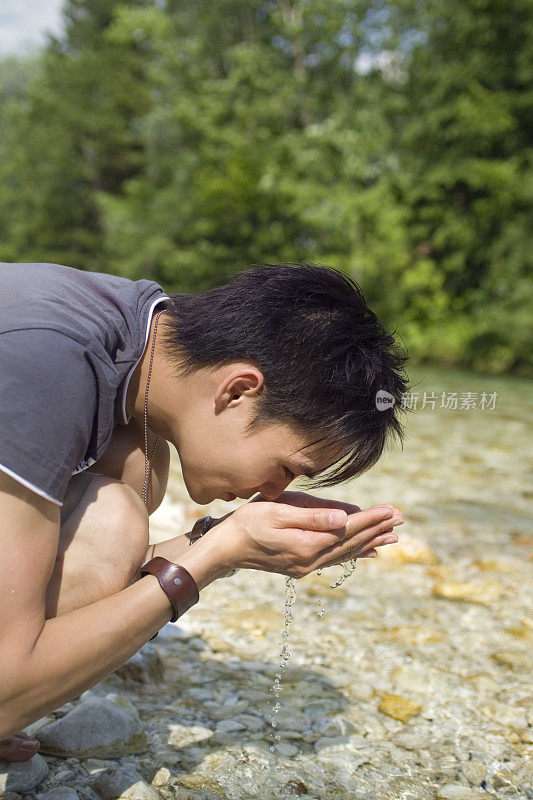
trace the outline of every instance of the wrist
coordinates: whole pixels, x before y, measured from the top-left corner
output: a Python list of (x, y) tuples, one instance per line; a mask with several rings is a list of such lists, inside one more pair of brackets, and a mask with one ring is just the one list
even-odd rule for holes
[(199, 591), (231, 570), (232, 566), (228, 564), (224, 554), (225, 550), (221, 543), (221, 539), (210, 534), (202, 537), (183, 552), (176, 561), (189, 572), (197, 584)]

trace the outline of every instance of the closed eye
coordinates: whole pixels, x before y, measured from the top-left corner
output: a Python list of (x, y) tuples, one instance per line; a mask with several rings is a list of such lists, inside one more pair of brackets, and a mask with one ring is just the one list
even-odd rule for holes
[(290, 470), (284, 466), (283, 468), (286, 476), (288, 478), (292, 481), (294, 480), (296, 476)]

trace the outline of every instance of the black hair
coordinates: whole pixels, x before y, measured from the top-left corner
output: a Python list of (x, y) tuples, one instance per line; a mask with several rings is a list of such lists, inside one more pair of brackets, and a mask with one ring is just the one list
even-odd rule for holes
[[(332, 268), (309, 263), (293, 262), (287, 264), (256, 264), (229, 277), (224, 284), (197, 294), (168, 293), (172, 301), (162, 339), (163, 345), (179, 374), (187, 375), (199, 369), (240, 361), (254, 364), (264, 375), (264, 389), (257, 398), (255, 414), (247, 429), (248, 434), (270, 422), (281, 422), (313, 438), (308, 446), (331, 447), (340, 456), (312, 481), (314, 486), (331, 486), (362, 474), (375, 464), (381, 455), (389, 433), (403, 442), (404, 430), (396, 412), (403, 410), (402, 396), (408, 389), (404, 366), (408, 357), (397, 345), (394, 337), (368, 307), (357, 281)], [(376, 393), (384, 390), (384, 404), (379, 409)]]

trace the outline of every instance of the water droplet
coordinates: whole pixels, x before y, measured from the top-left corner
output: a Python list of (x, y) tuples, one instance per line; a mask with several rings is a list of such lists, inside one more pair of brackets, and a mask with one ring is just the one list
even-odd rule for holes
[[(275, 717), (283, 707), (279, 699), (282, 689), (282, 684), (283, 671), (290, 658), (288, 643), (291, 625), (293, 621), (293, 615), (291, 610), (295, 602), (296, 596), (295, 579), (287, 576), (285, 587), (284, 614), (284, 628), (281, 634), (279, 670), (276, 674), (270, 693), (274, 695), (275, 700), (272, 709), (272, 714), (270, 719), (271, 731), (271, 742), (280, 741), (281, 737), (276, 731), (278, 723)], [(343, 573), (329, 586), (334, 589), (341, 585), (348, 577), (352, 575), (356, 567), (356, 560), (352, 559), (347, 563), (342, 563)], [(326, 611), (323, 601), (318, 600), (318, 617), (322, 618)], [(276, 748), (271, 743), (269, 751), (274, 752)], [(317, 570), (317, 575), (321, 574), (322, 570)]]

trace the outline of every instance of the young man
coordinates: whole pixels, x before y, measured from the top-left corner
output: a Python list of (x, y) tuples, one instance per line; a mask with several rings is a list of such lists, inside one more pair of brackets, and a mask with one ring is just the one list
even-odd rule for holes
[[(0, 544), (0, 651), (0, 758), (21, 761), (34, 755), (40, 744), (18, 730), (75, 697), (121, 666), (164, 625), (198, 600), (197, 591), (235, 568), (256, 569), (301, 577), (318, 568), (355, 558), (376, 556), (376, 547), (398, 540), (392, 528), (403, 520), (392, 504), (366, 509), (285, 490), (294, 478), (305, 474), (318, 485), (333, 485), (364, 472), (378, 460), (390, 431), (403, 436), (394, 403), (380, 411), (375, 394), (383, 389), (398, 401), (406, 388), (403, 372), (404, 357), (366, 303), (357, 285), (334, 270), (307, 264), (259, 265), (234, 277), (228, 284), (197, 295), (166, 294), (156, 282), (84, 272), (57, 264), (0, 264)], [(169, 442), (177, 449), (188, 493), (196, 503), (257, 497), (225, 517), (195, 541), (188, 533), (148, 548), (148, 516), (162, 501), (168, 480)]]

